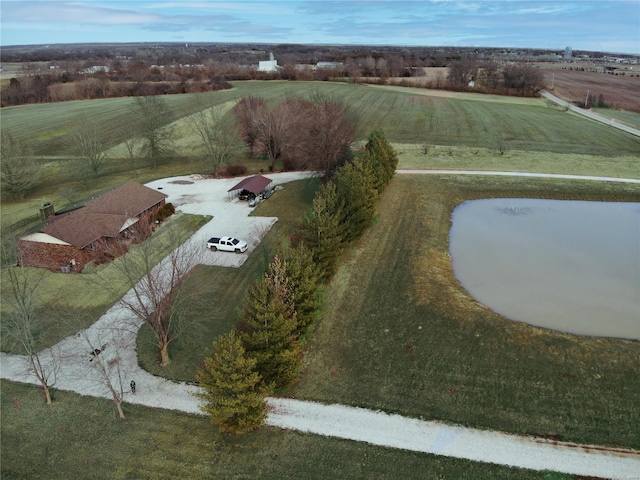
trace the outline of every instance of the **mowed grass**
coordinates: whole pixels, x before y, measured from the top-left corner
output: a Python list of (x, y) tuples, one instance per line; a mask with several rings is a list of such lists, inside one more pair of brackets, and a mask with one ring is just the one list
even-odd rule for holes
[[(41, 278), (41, 282), (35, 293), (35, 309), (39, 320), (38, 327), (34, 334), (38, 350), (54, 345), (66, 337), (92, 324), (126, 293), (129, 287), (120, 280), (120, 271), (118, 266), (122, 261), (121, 257), (111, 263), (97, 266), (88, 265), (82, 274), (65, 274), (27, 266), (21, 271), (35, 281)], [(163, 225), (146, 241), (151, 242), (155, 254), (151, 264), (157, 264), (175, 248), (211, 219), (203, 216), (178, 213), (165, 221)], [(2, 268), (0, 290), (3, 300), (12, 296), (7, 268)], [(10, 336), (3, 334), (0, 338), (0, 346), (3, 351), (10, 353), (24, 353), (10, 343)], [(10, 310), (6, 302), (2, 302), (1, 311), (4, 315)], [(133, 244), (131, 251), (135, 251), (139, 247)], [(2, 322), (3, 333), (7, 323)]]
[(259, 245), (240, 268), (232, 268), (209, 266), (199, 266), (188, 278), (184, 287), (188, 290), (206, 290), (189, 306), (188, 315), (189, 328), (170, 345), (171, 364), (166, 367), (158, 367), (158, 353), (154, 335), (150, 327), (144, 326), (138, 336), (138, 349), (139, 362), (144, 369), (156, 375), (175, 380), (192, 381), (206, 356), (210, 355), (213, 341), (219, 336), (227, 333), (235, 327), (245, 304), (247, 291), (260, 276), (264, 274), (277, 246), (291, 234), (311, 207), (314, 195), (321, 182), (316, 178), (286, 183), (266, 201), (259, 204), (251, 215), (278, 217), (278, 221), (265, 236)]
[(204, 417), (125, 404), (124, 409), (129, 419), (120, 421), (107, 400), (80, 396), (74, 393), (54, 391), (54, 404), (47, 407), (36, 387), (1, 380), (0, 396), (2, 415), (0, 452), (2, 459), (0, 474), (4, 479), (121, 479), (142, 478), (165, 479), (183, 478), (264, 479), (386, 479), (433, 478), (457, 480), (461, 478), (486, 479), (571, 479), (569, 475), (558, 475), (374, 446), (369, 444), (265, 427), (253, 433), (239, 436), (223, 435)]
[(605, 117), (613, 119), (615, 122), (619, 122), (627, 125), (637, 129), (640, 128), (640, 113), (631, 112), (622, 110), (597, 108), (594, 108), (593, 111)]
[(640, 179), (640, 158), (636, 156), (607, 156), (515, 150), (505, 150), (502, 155), (495, 149), (464, 147), (456, 147), (437, 145), (393, 144), (399, 156), (398, 169), (441, 169), (528, 172), (538, 172), (554, 174), (565, 174)]
[(301, 399), (347, 404), (458, 424), (585, 443), (640, 448), (640, 433), (637, 428), (637, 413), (640, 408), (640, 364), (638, 342), (615, 339), (574, 336), (509, 321), (474, 301), (454, 278), (448, 251), (448, 235), (453, 207), (466, 200), (480, 198), (519, 197), (622, 201), (640, 201), (638, 186), (594, 182), (414, 175), (396, 175), (379, 202), (377, 222), (342, 259), (342, 266), (325, 293), (324, 312), (305, 350), (305, 365), (300, 383), (285, 394)]

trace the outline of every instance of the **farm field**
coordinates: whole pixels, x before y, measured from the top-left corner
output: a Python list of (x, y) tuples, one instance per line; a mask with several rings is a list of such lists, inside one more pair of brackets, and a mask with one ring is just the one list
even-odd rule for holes
[[(627, 72), (615, 75), (605, 73), (587, 72), (555, 68), (543, 68), (544, 82), (551, 92), (570, 102), (584, 102), (588, 91), (592, 103), (598, 102), (601, 94), (605, 103), (611, 105), (615, 108), (640, 114), (640, 73), (636, 68), (635, 72)], [(566, 66), (571, 69), (571, 64)]]
[[(252, 94), (273, 101), (288, 96), (308, 97), (316, 91), (338, 98), (350, 107), (358, 116), (358, 138), (362, 141), (373, 128), (383, 127), (392, 142), (492, 148), (500, 138), (509, 149), (604, 155), (637, 154), (640, 150), (638, 139), (563, 111), (540, 100), (446, 92), (448, 96), (442, 96), (441, 92), (412, 88), (356, 85), (322, 82), (263, 82), (234, 82), (234, 89), (202, 94), (170, 95), (164, 97), (172, 113), (167, 124), (212, 104), (220, 105)], [(3, 127), (17, 137), (31, 142), (37, 155), (58, 157), (69, 154), (65, 139), (78, 118), (99, 120), (111, 146), (118, 143), (118, 135), (131, 122), (130, 98), (82, 101), (3, 108)], [(205, 100), (194, 103), (194, 97)]]
[(343, 259), (341, 269), (326, 290), (323, 316), (307, 346), (302, 381), (285, 395), (323, 402), (335, 402), (478, 427), (586, 443), (640, 447), (640, 439), (634, 418), (640, 406), (638, 396), (640, 369), (636, 341), (582, 337), (554, 332), (507, 320), (475, 302), (458, 283), (452, 273), (447, 241), (452, 208), (467, 199), (513, 197), (640, 201), (640, 190), (635, 186), (537, 180), (446, 177), (396, 175), (378, 205), (378, 221)]

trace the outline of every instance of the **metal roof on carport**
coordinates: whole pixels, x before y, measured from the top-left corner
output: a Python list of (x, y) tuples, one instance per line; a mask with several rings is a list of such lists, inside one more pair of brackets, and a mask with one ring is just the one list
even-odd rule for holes
[(243, 189), (253, 193), (257, 195), (266, 189), (273, 181), (261, 175), (257, 175), (243, 179), (241, 182), (240, 182), (227, 191), (230, 192)]

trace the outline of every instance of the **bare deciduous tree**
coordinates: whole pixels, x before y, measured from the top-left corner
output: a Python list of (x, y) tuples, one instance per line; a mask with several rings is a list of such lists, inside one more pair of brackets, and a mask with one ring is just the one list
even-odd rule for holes
[(7, 130), (2, 130), (0, 142), (0, 184), (2, 191), (2, 196), (8, 198), (23, 198), (34, 186), (38, 178), (39, 166), (24, 144), (16, 139)]
[(188, 117), (190, 125), (200, 138), (207, 154), (210, 169), (214, 170), (219, 166), (229, 163), (238, 147), (237, 137), (223, 121), (225, 111), (221, 106), (211, 106)]
[(100, 176), (106, 154), (107, 146), (105, 142), (104, 133), (97, 122), (81, 119), (71, 130), (69, 139), (70, 147), (73, 152), (82, 162), (83, 168), (91, 175), (95, 177)]
[(120, 332), (114, 329), (107, 332), (98, 332), (95, 328), (88, 330), (82, 330), (79, 334), (88, 350), (88, 360), (91, 364), (97, 375), (97, 381), (110, 397), (121, 419), (126, 419), (122, 405), (125, 395), (125, 383), (121, 357), (120, 353)]
[(171, 155), (170, 145), (171, 129), (169, 126), (169, 111), (165, 101), (160, 96), (147, 96), (145, 97), (136, 97), (132, 105), (132, 110), (137, 120), (137, 128), (139, 135), (143, 140), (143, 147), (147, 158), (151, 159), (155, 168), (159, 159), (165, 158)]
[(142, 140), (136, 130), (135, 125), (131, 124), (125, 129), (121, 130), (121, 137), (122, 143), (127, 152), (129, 162), (133, 170), (134, 174), (137, 178), (140, 157), (138, 155), (138, 151)]
[(153, 242), (146, 241), (139, 244), (114, 263), (114, 267), (120, 277), (120, 281), (130, 288), (129, 292), (120, 300), (120, 304), (139, 320), (147, 324), (154, 332), (159, 354), (159, 366), (165, 366), (170, 363), (169, 346), (187, 325), (187, 310), (185, 306), (197, 292), (180, 288), (186, 277), (197, 263), (197, 248), (189, 242), (175, 248), (170, 255), (156, 265), (157, 256)]
[(38, 272), (22, 267), (8, 267), (6, 271), (6, 278), (10, 286), (10, 294), (3, 298), (3, 302), (9, 307), (2, 320), (3, 334), (24, 356), (26, 363), (26, 374), (35, 376), (43, 390), (47, 404), (52, 404), (50, 389), (55, 385), (60, 368), (59, 357), (53, 348), (45, 355), (38, 352), (38, 343), (37, 338), (42, 329), (42, 318), (37, 311), (37, 298), (40, 285), (44, 277), (44, 272)]

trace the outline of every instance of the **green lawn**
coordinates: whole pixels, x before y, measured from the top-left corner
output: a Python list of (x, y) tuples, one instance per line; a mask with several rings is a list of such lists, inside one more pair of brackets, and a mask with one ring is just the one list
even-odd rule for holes
[(583, 443), (640, 447), (637, 414), (640, 408), (640, 364), (638, 342), (615, 339), (581, 337), (537, 328), (503, 318), (475, 302), (454, 278), (447, 248), (452, 209), (463, 201), (476, 198), (515, 197), (640, 201), (640, 189), (636, 185), (521, 179), (396, 175), (381, 200), (376, 224), (344, 256), (340, 270), (326, 290), (323, 316), (305, 350), (305, 365), (301, 381), (286, 394), (302, 399), (341, 403), (482, 428), (557, 438)]
[(0, 405), (2, 414), (0, 454), (2, 458), (0, 474), (5, 479), (123, 479), (142, 478), (165, 479), (186, 478), (261, 479), (389, 479), (432, 478), (457, 480), (461, 478), (508, 480), (516, 478), (524, 480), (571, 479), (571, 476), (545, 473), (374, 446), (362, 443), (266, 427), (256, 432), (240, 436), (222, 435), (203, 417), (124, 404), (127, 421), (120, 421), (107, 400), (79, 396), (73, 393), (54, 391), (54, 404), (47, 407), (36, 388), (1, 380)]

